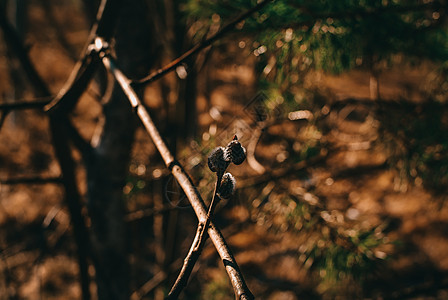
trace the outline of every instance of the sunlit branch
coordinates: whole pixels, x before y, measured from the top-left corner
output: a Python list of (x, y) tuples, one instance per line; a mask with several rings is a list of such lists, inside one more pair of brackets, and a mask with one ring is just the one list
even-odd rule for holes
[(200, 255), (204, 246), (205, 242), (207, 238), (206, 232), (211, 220), (214, 210), (218, 201), (218, 196), (217, 194), (222, 177), (222, 174), (218, 174), (216, 182), (212, 200), (207, 214), (205, 223), (200, 223), (197, 229), (194, 240), (186, 257), (184, 263), (180, 272), (166, 299), (166, 300), (173, 299), (177, 299), (183, 289), (187, 284), (189, 278), (194, 266)]
[[(131, 105), (140, 119), (162, 157), (166, 165), (178, 182), (185, 193), (192, 206), (199, 221), (200, 226), (206, 223), (207, 217), (207, 213), (205, 204), (197, 190), (194, 186), (191, 179), (184, 169), (175, 159), (166, 145), (148, 112), (132, 87), (129, 79), (118, 68), (113, 58), (107, 54), (104, 48), (108, 44), (100, 39), (96, 44), (100, 47), (97, 50), (102, 57), (102, 61), (104, 65), (115, 77), (117, 81), (128, 98)], [(224, 264), (234, 290), (237, 299), (252, 299), (253, 295), (247, 287), (237, 264), (228, 246), (219, 230), (214, 225), (212, 220), (208, 229), (208, 233), (218, 252)], [(200, 232), (195, 235), (199, 237)]]
[(183, 62), (203, 49), (209, 46), (214, 42), (221, 38), (235, 27), (239, 23), (247, 18), (255, 12), (259, 10), (267, 4), (273, 0), (263, 0), (256, 5), (239, 16), (234, 20), (223, 27), (215, 34), (209, 38), (196, 45), (188, 51), (165, 66), (152, 73), (146, 77), (136, 81), (132, 83), (137, 86), (139, 85), (148, 84), (160, 78), (166, 74), (172, 71)]
[(112, 38), (116, 25), (120, 7), (123, 1), (119, 0), (111, 1), (103, 0), (98, 10), (96, 23), (93, 25), (89, 35), (88, 41), (83, 52), (82, 57), (76, 64), (63, 88), (59, 92), (57, 96), (45, 108), (45, 110), (54, 113), (54, 111), (65, 112), (71, 111), (79, 99), (80, 95), (87, 90), (87, 86), (94, 74), (98, 65), (97, 60), (95, 55), (91, 55), (92, 45), (92, 41), (98, 36), (108, 39)]

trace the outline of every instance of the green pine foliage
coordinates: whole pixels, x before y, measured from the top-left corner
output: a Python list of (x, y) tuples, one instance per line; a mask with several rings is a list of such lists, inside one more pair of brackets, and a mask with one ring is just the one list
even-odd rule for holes
[[(386, 224), (366, 228), (359, 224), (344, 217), (343, 213), (335, 210), (329, 211), (322, 205), (322, 201), (310, 193), (305, 193), (299, 197), (286, 194), (278, 194), (273, 192), (269, 197), (269, 201), (262, 202), (252, 213), (257, 222), (263, 224), (272, 231), (295, 233), (298, 240), (302, 241), (297, 250), (298, 259), (306, 269), (319, 278), (317, 288), (321, 293), (347, 295), (359, 294), (364, 281), (378, 270), (387, 256), (384, 250), (392, 245), (383, 231)], [(350, 282), (349, 286), (340, 283), (343, 282)], [(349, 291), (351, 285), (354, 291)]]
[[(397, 169), (400, 176), (401, 183), (403, 187), (413, 182), (418, 185), (422, 184), (426, 188), (431, 191), (438, 193), (444, 193), (448, 184), (448, 142), (446, 138), (448, 135), (448, 124), (444, 113), (447, 105), (431, 100), (421, 105), (415, 105), (403, 102), (397, 104), (397, 106), (381, 110), (380, 117), (380, 128), (383, 143), (388, 152), (389, 164)], [(400, 126), (405, 123), (408, 126)]]
[[(317, 117), (322, 104), (317, 109), (315, 91), (308, 88), (305, 80), (310, 71), (317, 70), (334, 73), (339, 73), (359, 67), (374, 73), (382, 66), (392, 66), (398, 56), (407, 62), (418, 63), (427, 60), (441, 64), (429, 96), (436, 101), (427, 114), (403, 113), (403, 118), (391, 117), (392, 110), (377, 116), (382, 125), (380, 131), (390, 157), (387, 163), (403, 172), (404, 177), (422, 181), (425, 187), (440, 189), (446, 186), (448, 171), (446, 133), (446, 121), (440, 113), (440, 103), (446, 101), (448, 48), (448, 31), (444, 22), (443, 3), (436, 1), (380, 0), (344, 0), (340, 1), (324, 0), (277, 0), (270, 3), (254, 15), (238, 25), (235, 33), (258, 59), (258, 87), (266, 96), (264, 103), (268, 111), (290, 111), (298, 109), (309, 109)], [(355, 222), (338, 221), (337, 217), (318, 205), (310, 204), (308, 199), (297, 199), (286, 193), (279, 192), (268, 197), (269, 201), (263, 200), (252, 213), (255, 222), (264, 224), (271, 229), (296, 233), (299, 238), (305, 236), (303, 244), (298, 246), (298, 258), (304, 266), (320, 278), (318, 288), (321, 292), (335, 289), (344, 281), (346, 287), (356, 282), (355, 286), (361, 286), (365, 276), (374, 272), (379, 262), (388, 256), (381, 250), (391, 244), (382, 232), (382, 227), (362, 228)], [(201, 24), (209, 29), (200, 31), (195, 37), (200, 42), (212, 26), (222, 26), (242, 12), (256, 5), (256, 0), (217, 1), (189, 0), (182, 9), (191, 24)], [(322, 150), (321, 140), (309, 139), (291, 159), (297, 162), (314, 156)], [(318, 132), (325, 131), (316, 123), (308, 126)], [(410, 125), (404, 129), (402, 124)]]
[[(438, 8), (441, 4), (437, 2), (403, 1), (376, 1), (349, 1), (274, 1), (246, 21), (240, 27), (240, 32), (256, 41), (253, 48), (258, 48), (265, 56), (274, 55), (280, 65), (289, 65), (292, 69), (297, 67), (297, 58), (301, 59), (308, 67), (334, 72), (339, 72), (363, 65), (369, 67), (373, 64), (383, 60), (390, 61), (391, 56), (398, 53), (420, 58), (425, 58), (436, 61), (446, 61), (448, 57), (448, 32), (442, 28), (442, 19)], [(237, 14), (255, 5), (256, 1), (241, 0), (237, 1), (217, 1), (192, 0), (183, 8), (191, 19), (208, 20), (210, 24), (215, 20), (230, 20)]]

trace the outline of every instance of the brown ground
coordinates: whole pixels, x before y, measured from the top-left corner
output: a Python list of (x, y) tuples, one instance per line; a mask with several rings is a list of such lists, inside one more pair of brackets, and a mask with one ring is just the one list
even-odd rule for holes
[[(218, 211), (218, 220), (251, 289), (261, 299), (308, 299), (323, 298), (314, 290), (317, 284), (298, 258), (298, 250), (305, 237), (282, 228), (282, 221), (263, 217), (260, 202), (265, 201), (274, 208), (284, 190), (303, 200), (310, 197), (324, 204), (327, 210), (368, 228), (386, 221), (390, 225), (386, 234), (389, 239), (400, 243), (383, 249), (390, 258), (382, 267), (383, 273), (370, 281), (361, 293), (357, 291), (348, 295), (403, 299), (448, 299), (448, 208), (444, 201), (445, 194), (436, 195), (424, 187), (420, 181), (408, 182), (402, 179), (396, 170), (385, 165), (389, 153), (378, 142), (382, 137), (378, 131), (378, 121), (368, 105), (347, 105), (342, 109), (331, 111), (323, 120), (329, 129), (322, 136), (306, 121), (281, 120), (265, 129), (255, 150), (255, 157), (266, 169), (261, 175), (246, 162), (240, 167), (232, 166), (230, 170), (238, 180), (240, 189), (236, 198)], [(0, 299), (80, 299), (80, 290), (77, 280), (77, 267), (69, 217), (62, 199), (62, 191), (58, 185), (7, 185), (1, 184), (0, 192)], [(257, 93), (252, 65), (254, 60), (231, 44), (225, 56), (232, 63), (209, 68), (200, 82), (198, 132), (199, 150), (226, 143), (234, 132), (238, 133), (243, 144), (247, 146), (258, 129), (246, 105)], [(54, 159), (49, 137), (47, 119), (41, 112), (26, 111), (9, 116), (0, 132), (0, 179), (39, 175), (46, 177), (58, 176), (59, 168)], [(30, 54), (44, 78), (55, 92), (61, 87), (74, 63), (54, 41), (54, 31), (37, 30), (28, 41), (33, 45)], [(419, 68), (402, 67), (382, 72), (379, 91), (384, 99), (406, 99), (413, 102), (422, 101), (422, 88), (431, 76), (432, 65), (426, 64)], [(340, 76), (313, 74), (307, 84), (317, 87), (332, 103), (349, 98), (369, 99), (369, 75), (362, 71), (354, 71)], [(194, 298), (195, 288), (212, 297), (228, 299), (230, 285), (212, 247), (208, 245), (191, 281), (187, 294)], [(253, 181), (290, 166), (294, 140), (298, 148), (312, 138), (326, 142), (325, 158), (306, 168), (306, 177), (293, 175), (263, 182), (253, 186)], [(134, 290), (152, 277), (143, 270), (152, 268), (153, 242), (149, 234), (141, 234), (147, 223), (130, 226), (138, 250), (130, 260), (135, 263), (133, 278)], [(159, 165), (147, 164), (147, 158), (154, 150), (146, 136), (139, 131), (133, 155), (131, 173), (153, 178), (160, 176)], [(91, 138), (100, 111), (91, 93), (84, 96), (76, 110), (75, 119), (83, 135)], [(87, 35), (87, 23), (61, 5), (59, 15), (70, 16), (71, 20), (61, 18), (62, 28), (75, 49), (81, 49)], [(192, 174), (201, 192), (208, 193), (207, 171), (199, 172), (191, 167), (199, 152), (193, 145), (177, 155)], [(155, 188), (147, 195), (137, 195), (129, 201), (129, 211), (151, 206), (156, 195), (167, 191), (153, 182), (146, 185)], [(49, 28), (43, 10), (35, 5), (30, 12), (30, 23)], [(179, 214), (192, 236), (195, 222), (190, 211), (181, 210)], [(148, 89), (147, 98), (152, 98), (150, 106), (161, 102), (159, 90), (156, 84)], [(182, 242), (179, 257), (187, 250), (192, 239), (188, 238)], [(1, 57), (2, 74), (6, 73), (5, 57)], [(7, 90), (8, 84), (2, 82), (2, 93)], [(80, 156), (74, 154), (81, 166)]]

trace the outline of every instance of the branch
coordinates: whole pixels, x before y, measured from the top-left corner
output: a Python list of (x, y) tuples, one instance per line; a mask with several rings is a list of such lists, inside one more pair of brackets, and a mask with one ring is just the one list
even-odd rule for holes
[(42, 97), (41, 99), (33, 101), (22, 101), (7, 103), (1, 103), (0, 106), (0, 112), (2, 112), (1, 116), (0, 117), (0, 129), (1, 129), (3, 125), (6, 118), (10, 112), (14, 110), (31, 109), (43, 109), (41, 108), (50, 102), (51, 98), (49, 97)]
[(51, 97), (43, 97), (38, 100), (30, 101), (22, 101), (7, 103), (1, 103), (0, 106), (0, 112), (2, 112), (0, 118), (0, 131), (2, 127), (6, 118), (10, 112), (14, 110), (33, 109), (41, 109), (47, 104), (48, 104), (51, 99)]
[(43, 97), (35, 99), (31, 101), (27, 100), (22, 100), (16, 101), (9, 103), (0, 103), (0, 110), (7, 111), (15, 110), (34, 109), (41, 109), (50, 102), (53, 97), (49, 96), (50, 97)]
[(82, 94), (87, 88), (88, 84), (92, 78), (98, 64), (94, 56), (88, 50), (83, 58), (77, 62), (69, 78), (57, 95), (51, 102), (44, 107), (44, 110), (50, 113), (60, 112), (63, 113), (69, 113), (74, 107)]
[(124, 216), (124, 221), (127, 222), (132, 222), (140, 220), (144, 218), (149, 217), (171, 211), (175, 209), (173, 206), (169, 205), (170, 206), (165, 206), (159, 209), (155, 209), (151, 208), (152, 209), (143, 209), (129, 213)]
[(206, 239), (205, 238), (201, 239), (201, 235), (202, 236), (205, 229), (204, 223), (199, 223), (192, 245), (187, 255), (184, 260), (184, 263), (178, 276), (168, 295), (164, 300), (174, 300), (178, 298), (183, 288), (187, 285), (188, 279), (201, 253)]
[[(108, 55), (103, 55), (102, 61), (107, 70), (113, 74), (128, 98), (131, 105), (140, 119), (162, 157), (167, 167), (172, 173), (182, 188), (190, 202), (198, 218), (200, 224), (205, 224), (207, 217), (206, 207), (200, 195), (194, 186), (191, 179), (181, 165), (176, 161), (166, 145), (148, 112), (130, 84), (131, 82), (117, 67), (113, 58)], [(253, 295), (246, 285), (240, 270), (230, 250), (221, 233), (211, 221), (208, 229), (208, 233), (218, 252), (224, 264), (234, 290), (237, 299), (252, 299)], [(94, 43), (99, 46), (97, 51), (104, 54), (106, 43), (100, 39)]]
[(97, 21), (93, 26), (90, 33), (90, 38), (85, 48), (84, 55), (77, 63), (65, 85), (53, 101), (45, 106), (45, 110), (49, 112), (50, 120), (50, 128), (54, 144), (54, 149), (62, 171), (65, 191), (65, 196), (73, 224), (74, 234), (78, 249), (78, 262), (80, 270), (82, 294), (83, 299), (90, 300), (90, 281), (88, 273), (88, 265), (87, 258), (90, 254), (93, 260), (97, 260), (94, 253), (92, 253), (88, 231), (81, 210), (80, 194), (77, 185), (75, 173), (75, 168), (67, 136), (71, 134), (75, 143), (82, 149), (86, 150), (86, 145), (81, 137), (68, 120), (67, 113), (73, 109), (92, 78), (96, 69), (99, 64), (98, 56), (93, 54), (91, 42), (98, 34), (110, 38), (113, 34), (118, 17), (119, 10), (118, 8), (122, 1), (118, 0), (102, 0), (97, 17)]
[(196, 233), (195, 237), (188, 253), (185, 259), (181, 270), (177, 278), (168, 295), (165, 299), (167, 300), (174, 299), (178, 298), (183, 288), (186, 286), (191, 273), (200, 255), (205, 244), (207, 238), (207, 234), (204, 234), (210, 223), (215, 207), (218, 202), (217, 195), (223, 174), (219, 174), (216, 181), (212, 199), (207, 215), (205, 223), (199, 223)]
[[(149, 293), (167, 279), (168, 275), (168, 273), (164, 271), (159, 271), (161, 272), (156, 273), (153, 277), (137, 290), (131, 294), (130, 300), (137, 300), (141, 299)], [(179, 267), (181, 263), (181, 259), (177, 259), (177, 260), (170, 264), (168, 272), (169, 271), (174, 271), (179, 268)]]
[[(36, 109), (41, 109), (47, 105), (51, 102), (52, 97), (43, 97), (38, 100), (30, 101), (21, 101), (9, 103), (4, 103), (0, 104), (0, 111), (4, 111), (0, 119), (0, 130), (7, 115), (13, 110)], [(59, 120), (64, 123), (64, 125), (67, 129), (70, 137), (74, 144), (83, 154), (87, 155), (92, 152), (92, 146), (81, 136), (79, 132), (74, 126), (68, 118)]]
[[(66, 195), (66, 199), (70, 212), (74, 230), (78, 251), (78, 262), (80, 270), (80, 279), (83, 299), (90, 299), (88, 267), (87, 257), (88, 247), (86, 242), (87, 236), (87, 232), (81, 212), (80, 201), (80, 197), (76, 187), (76, 181), (74, 177), (69, 175), (74, 169), (70, 151), (66, 145), (65, 138), (61, 132), (62, 129), (53, 118), (50, 118), (50, 125), (53, 137), (56, 154), (58, 160), (63, 174), (63, 178), (58, 180), (54, 179), (54, 182), (60, 181), (64, 186)], [(20, 39), (15, 31), (6, 20), (3, 14), (0, 18), (0, 24), (5, 34), (7, 40), (14, 50), (27, 74), (37, 95), (50, 98), (51, 94), (47, 86), (35, 69)], [(45, 97), (43, 100), (25, 103), (25, 102), (2, 104), (0, 109), (4, 111), (1, 120), (3, 122), (8, 112), (14, 109), (18, 109), (41, 108), (49, 102)], [(37, 183), (41, 184), (50, 182), (48, 180), (33, 178), (23, 178), (14, 180), (6, 180), (4, 184)]]
[[(74, 142), (82, 149), (87, 150), (86, 144), (76, 130), (67, 119), (66, 114), (73, 109), (82, 94), (86, 89), (98, 65), (98, 57), (91, 54), (91, 41), (98, 35), (110, 38), (114, 31), (119, 11), (118, 7), (123, 2), (119, 0), (112, 1), (102, 0), (97, 17), (97, 21), (92, 28), (89, 39), (82, 57), (77, 63), (65, 85), (51, 102), (45, 106), (45, 110), (50, 113), (50, 126), (56, 157), (60, 165), (63, 176), (62, 181), (65, 191), (65, 197), (73, 224), (74, 234), (78, 250), (78, 262), (80, 270), (80, 276), (82, 295), (82, 299), (90, 299), (90, 283), (87, 258), (90, 251), (90, 247), (88, 233), (81, 210), (80, 194), (76, 183), (75, 170), (67, 135), (71, 134)], [(4, 11), (0, 10), (0, 25), (4, 32), (6, 39), (11, 46), (21, 62), (31, 81), (36, 92), (40, 96), (51, 96), (49, 89), (39, 75), (30, 60), (24, 46), (14, 29), (6, 20)], [(4, 120), (5, 113), (0, 119)]]
[[(0, 128), (6, 117), (11, 110), (38, 108), (44, 107), (50, 109), (60, 105), (61, 99), (68, 99), (61, 108), (68, 111), (75, 105), (77, 100), (87, 85), (95, 69), (95, 65), (92, 63), (86, 64), (93, 59), (87, 54), (75, 67), (76, 75), (71, 74), (78, 79), (70, 85), (70, 89), (62, 89), (56, 98), (50, 102), (51, 93), (48, 87), (35, 68), (28, 55), (27, 51), (15, 29), (7, 21), (3, 10), (0, 9), (0, 24), (5, 34), (8, 43), (14, 51), (21, 63), (30, 80), (35, 91), (38, 96), (43, 96), (39, 100), (31, 102), (22, 101), (13, 103), (6, 103), (0, 104), (0, 110), (4, 111), (0, 119)], [(83, 151), (88, 151), (88, 145), (69, 121), (65, 123), (75, 144)]]
[(7, 20), (4, 10), (0, 8), (0, 26), (2, 29), (8, 46), (10, 46), (13, 53), (17, 56), (21, 63), (26, 73), (30, 80), (35, 91), (38, 96), (47, 96), (51, 95), (51, 94), (46, 84), (40, 76), (32, 63), (29, 58), (28, 53), (21, 39), (18, 34), (14, 28)]
[(274, 169), (261, 175), (255, 177), (251, 177), (247, 179), (240, 182), (238, 186), (242, 189), (254, 186), (273, 180), (282, 178), (291, 174), (297, 174), (297, 172), (304, 170), (309, 167), (316, 164), (323, 162), (328, 156), (328, 151), (324, 149), (321, 153), (306, 160), (301, 161), (297, 163), (287, 167), (279, 169)]
[(249, 17), (250, 15), (259, 10), (267, 4), (273, 0), (263, 0), (252, 8), (248, 10), (235, 19), (209, 38), (200, 43), (196, 45), (188, 51), (162, 68), (152, 73), (146, 77), (142, 79), (133, 82), (134, 85), (137, 86), (148, 84), (160, 78), (166, 74), (172, 71), (183, 62), (203, 49), (207, 47), (217, 40), (221, 38), (235, 27), (239, 23)]
[[(40, 76), (29, 58), (28, 53), (19, 36), (13, 27), (7, 21), (3, 10), (0, 10), (0, 24), (5, 34), (8, 43), (14, 51), (21, 63), (30, 80), (37, 95), (42, 96), (38, 101), (28, 102), (23, 101), (12, 103), (4, 103), (0, 105), (0, 110), (3, 110), (4, 112), (0, 119), (0, 128), (3, 123), (8, 113), (12, 110), (38, 108), (46, 107), (47, 109), (54, 108), (63, 99), (71, 99), (64, 102), (66, 104), (63, 108), (67, 111), (72, 108), (87, 85), (94, 71), (94, 63), (85, 64), (93, 59), (87, 56), (82, 59), (82, 63), (78, 63), (75, 68), (77, 80), (71, 85), (71, 89), (62, 89), (57, 97), (50, 102), (51, 93), (45, 82)], [(73, 140), (78, 147), (82, 147), (81, 150), (88, 151), (87, 144), (70, 122), (66, 122), (67, 127)], [(82, 68), (82, 73), (80, 73)]]
[(49, 112), (57, 111), (66, 112), (72, 110), (81, 95), (87, 88), (88, 84), (92, 78), (98, 64), (97, 56), (92, 54), (92, 42), (97, 36), (101, 36), (107, 40), (111, 38), (115, 30), (119, 12), (119, 8), (123, 1), (119, 0), (112, 1), (102, 0), (97, 15), (97, 22), (93, 25), (89, 35), (88, 42), (83, 52), (83, 56), (76, 64), (69, 78), (54, 100), (44, 108)]
[(264, 174), (266, 170), (266, 169), (263, 165), (258, 162), (255, 156), (255, 152), (257, 145), (264, 130), (266, 125), (264, 121), (261, 126), (256, 127), (251, 136), (247, 149), (247, 161), (250, 167), (254, 170), (259, 174)]

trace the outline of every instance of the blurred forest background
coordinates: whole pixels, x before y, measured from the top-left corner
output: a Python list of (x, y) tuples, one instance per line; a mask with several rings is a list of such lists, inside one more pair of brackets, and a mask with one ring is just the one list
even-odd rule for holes
[[(139, 91), (162, 134), (208, 204), (212, 196), (214, 179), (207, 165), (207, 156), (215, 146), (225, 146), (236, 133), (248, 152), (244, 165), (229, 167), (238, 182), (236, 196), (220, 203), (214, 219), (230, 246), (250, 289), (258, 299), (448, 299), (448, 208), (447, 199), (448, 169), (448, 44), (447, 1), (384, 0), (340, 1), (276, 0), (237, 24), (236, 28), (162, 78), (147, 85)], [(72, 147), (82, 211), (90, 234), (91, 217), (99, 208), (89, 204), (97, 196), (113, 199), (106, 186), (90, 187), (92, 172), (123, 164), (125, 175), (109, 187), (118, 190), (126, 243), (124, 299), (163, 299), (175, 279), (194, 236), (197, 219), (186, 198), (125, 101), (116, 111), (115, 131), (126, 130), (127, 138), (102, 143), (114, 87), (104, 70), (100, 70), (69, 116), (82, 138), (95, 149), (124, 152), (108, 163), (93, 165), (76, 147)], [(61, 182), (61, 171), (53, 149), (48, 116), (40, 109), (9, 110), (2, 108), (0, 135), (0, 299), (82, 299), (76, 241)], [(22, 41), (39, 76), (54, 96), (62, 88), (88, 40), (99, 1), (5, 0), (0, 2), (0, 105), (26, 101), (47, 103), (51, 99), (36, 91), (6, 32), (11, 25)], [(163, 66), (219, 30), (232, 19), (258, 3), (251, 0), (217, 1), (193, 0), (134, 0), (125, 2), (114, 45), (118, 61), (128, 65), (127, 74), (135, 80)], [(208, 241), (181, 299), (234, 299), (233, 291), (221, 261), (212, 244)], [(94, 300), (104, 297), (96, 294), (98, 269), (89, 261), (90, 291)], [(144, 63), (134, 61), (134, 57), (145, 57)], [(106, 210), (106, 218), (116, 218)]]

